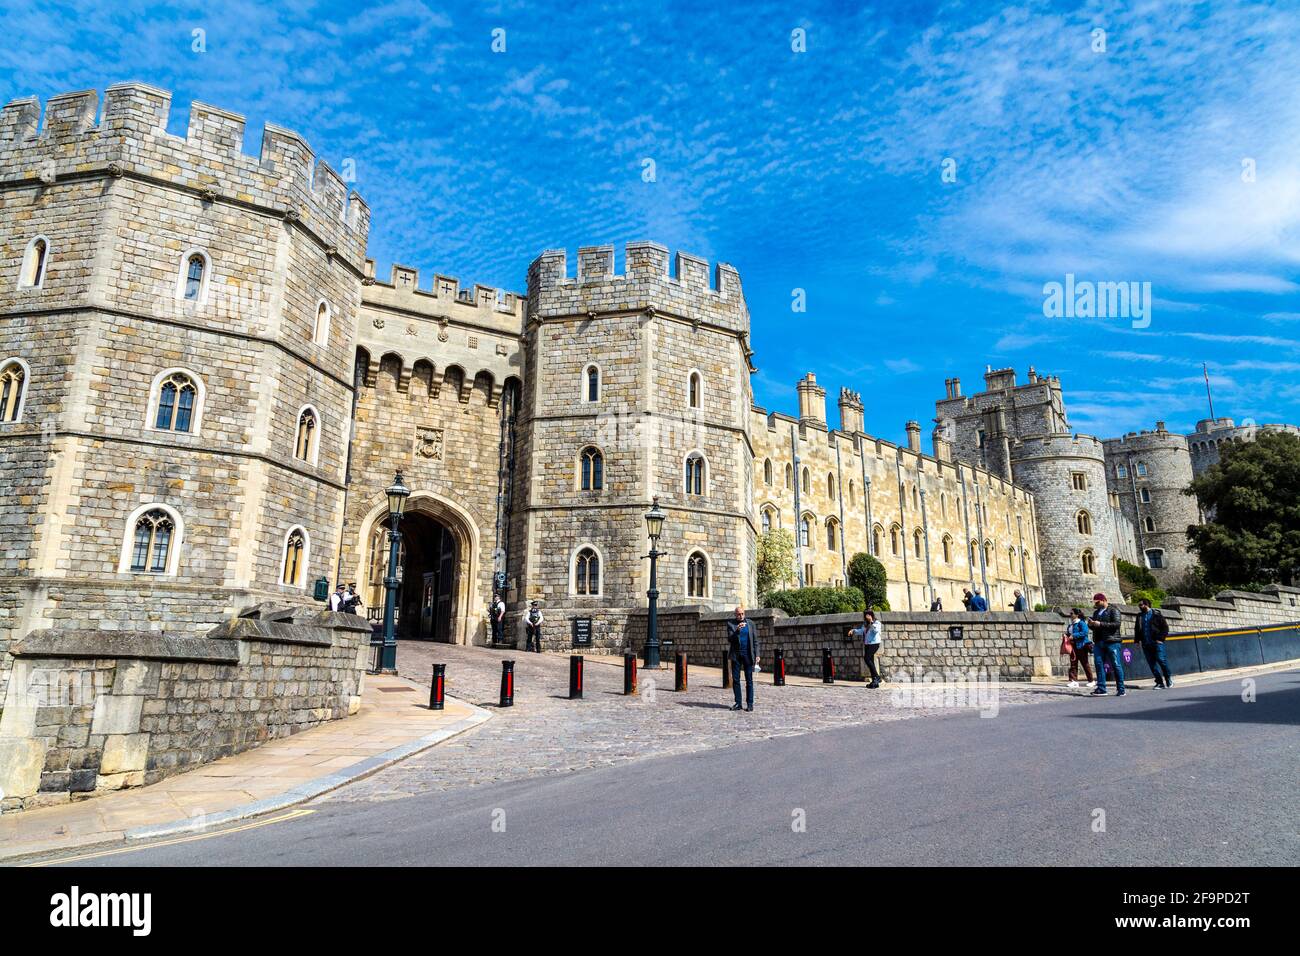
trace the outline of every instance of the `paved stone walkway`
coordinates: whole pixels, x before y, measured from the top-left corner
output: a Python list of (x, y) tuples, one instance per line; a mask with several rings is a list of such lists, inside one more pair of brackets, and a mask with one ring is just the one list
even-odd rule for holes
[[(796, 677), (780, 689), (767, 683), (757, 686), (755, 712), (731, 712), (732, 691), (721, 689), (721, 669), (692, 666), (689, 692), (673, 692), (673, 670), (640, 671), (641, 697), (622, 697), (622, 659), (587, 657), (585, 699), (568, 701), (568, 657), (564, 654), (540, 654), (406, 641), (399, 645), (398, 669), (405, 678), (428, 685), (434, 661), (447, 664), (447, 693), (491, 710), (496, 718), (473, 731), (320, 799), (332, 801), (400, 799), (420, 792), (441, 791), (721, 747), (762, 738), (805, 734), (825, 728), (863, 725), (865, 746), (874, 725), (902, 719), (948, 715), (955, 719), (981, 719), (975, 709), (899, 706), (889, 686), (872, 691), (860, 683), (828, 684)], [(1004, 683), (997, 686), (998, 707), (1065, 699), (1078, 695), (1058, 685)], [(501, 660), (515, 659), (515, 705), (510, 708), (498, 708)]]

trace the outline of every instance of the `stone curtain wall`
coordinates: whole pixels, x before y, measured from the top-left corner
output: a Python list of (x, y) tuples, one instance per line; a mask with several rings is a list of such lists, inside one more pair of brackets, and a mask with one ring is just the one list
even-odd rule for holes
[[(1023, 680), (1053, 674), (1062, 626), (1060, 617), (1052, 613), (970, 613), (886, 612), (880, 615), (885, 643), (877, 662), (885, 675), (919, 667), (927, 671), (975, 671), (1004, 680)], [(853, 613), (792, 618), (777, 609), (762, 609), (748, 615), (757, 628), (763, 667), (770, 670), (777, 647), (785, 650), (787, 673), (820, 678), (823, 648), (831, 648), (837, 679), (863, 680), (865, 670), (860, 640), (846, 638), (847, 630), (860, 624), (862, 615)], [(726, 643), (726, 624), (732, 614), (703, 612), (697, 608), (674, 608), (659, 612), (659, 638), (674, 641), (674, 651), (686, 651), (689, 660), (717, 667)], [(644, 646), (646, 617), (643, 611), (630, 618), (627, 634), (628, 646), (640, 652)], [(949, 626), (961, 625), (964, 638), (955, 641), (949, 637)]]
[[(1300, 622), (1300, 589), (1270, 584), (1261, 593), (1234, 591), (1220, 592), (1213, 601), (1175, 597), (1167, 598), (1161, 610), (1170, 623), (1171, 632), (1177, 634), (1225, 628), (1250, 627)], [(1125, 636), (1131, 634), (1137, 607), (1126, 606), (1122, 608), (1125, 617)]]
[(164, 777), (354, 713), (359, 706), (363, 671), (367, 663), (369, 626), (360, 618), (307, 608), (285, 609), (263, 605), (211, 631), (206, 637), (164, 635), (156, 632), (73, 630), (35, 632), (13, 645), (14, 664), (0, 719), (0, 810), (26, 809), (154, 782)]

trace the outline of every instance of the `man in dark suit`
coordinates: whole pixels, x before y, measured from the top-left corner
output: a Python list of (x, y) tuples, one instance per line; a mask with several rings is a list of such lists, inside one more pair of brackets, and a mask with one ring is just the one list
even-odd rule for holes
[(759, 660), (759, 647), (755, 628), (746, 617), (744, 607), (736, 607), (734, 620), (727, 623), (727, 634), (729, 645), (729, 654), (735, 703), (731, 710), (738, 711), (742, 710), (740, 682), (743, 671), (746, 693), (745, 711), (752, 712), (754, 699), (753, 686), (753, 670)]

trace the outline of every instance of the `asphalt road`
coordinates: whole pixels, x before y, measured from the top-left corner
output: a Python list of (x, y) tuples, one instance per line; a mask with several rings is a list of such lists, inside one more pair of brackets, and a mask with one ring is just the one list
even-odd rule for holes
[(309, 806), (314, 812), (285, 822), (80, 861), (76, 865), (258, 865), (621, 864), (1160, 865), (1298, 865), (1300, 854), (1300, 670), (1257, 676), (1255, 702), (1243, 702), (1241, 680), (1177, 687), (1170, 691), (1133, 690), (1126, 696), (1004, 708), (991, 720), (968, 710), (871, 726), (840, 728), (560, 775), (368, 802), (324, 798)]

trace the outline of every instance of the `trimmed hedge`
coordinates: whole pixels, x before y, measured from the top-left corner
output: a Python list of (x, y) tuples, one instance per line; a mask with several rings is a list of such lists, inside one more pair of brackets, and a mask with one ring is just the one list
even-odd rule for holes
[(862, 591), (856, 587), (809, 587), (771, 592), (764, 597), (764, 606), (781, 609), (791, 616), (810, 616), (863, 611), (866, 605)]

